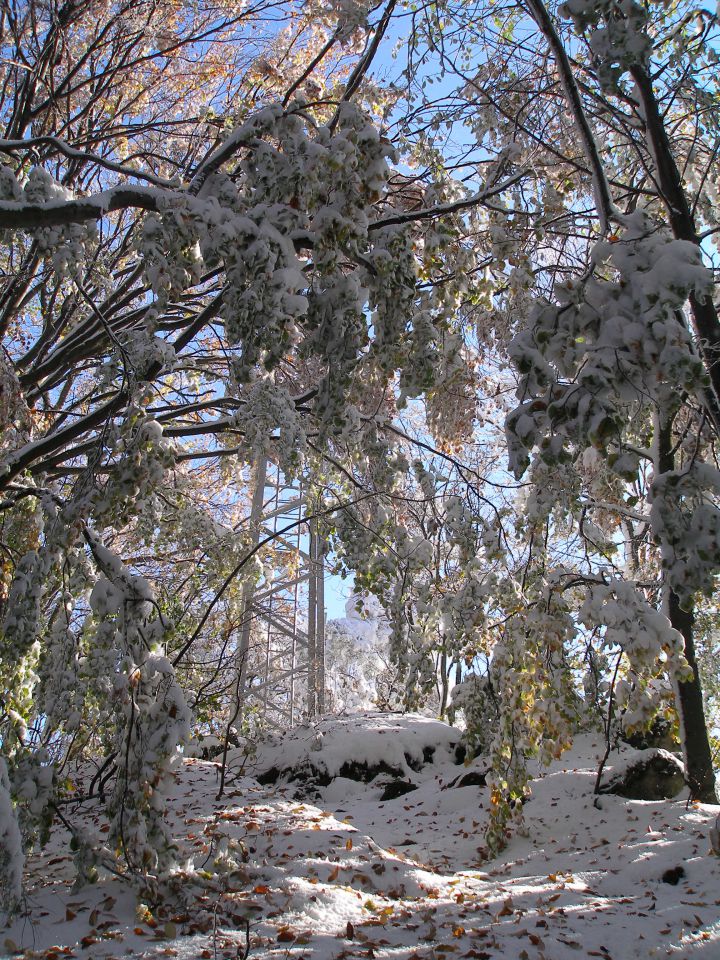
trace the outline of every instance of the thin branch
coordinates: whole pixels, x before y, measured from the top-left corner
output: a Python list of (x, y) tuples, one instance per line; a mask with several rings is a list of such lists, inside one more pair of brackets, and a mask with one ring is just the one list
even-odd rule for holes
[(503, 192), (527, 176), (528, 171), (524, 170), (492, 187), (482, 190), (469, 197), (458, 200), (384, 218), (373, 222), (368, 225), (368, 232), (393, 225), (437, 218), (455, 213), (481, 204), (486, 200)]
[(30, 151), (34, 148), (43, 145), (53, 146), (56, 150), (69, 159), (92, 163), (105, 169), (131, 177), (144, 180), (156, 186), (170, 189), (174, 186), (172, 182), (151, 173), (142, 172), (130, 166), (106, 159), (96, 154), (79, 150), (71, 146), (59, 137), (47, 135), (24, 139), (0, 139), (0, 152), (11, 154), (20, 151)]

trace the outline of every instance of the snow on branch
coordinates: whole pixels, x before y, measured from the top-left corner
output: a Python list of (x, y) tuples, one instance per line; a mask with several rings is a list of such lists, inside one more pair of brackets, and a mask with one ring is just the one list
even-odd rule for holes
[(161, 193), (158, 188), (137, 186), (130, 187), (125, 185), (115, 187), (91, 196), (64, 200), (52, 200), (45, 203), (24, 202), (17, 200), (0, 200), (0, 228), (29, 230), (45, 227), (63, 226), (100, 220), (109, 213), (131, 208), (153, 211), (159, 211)]

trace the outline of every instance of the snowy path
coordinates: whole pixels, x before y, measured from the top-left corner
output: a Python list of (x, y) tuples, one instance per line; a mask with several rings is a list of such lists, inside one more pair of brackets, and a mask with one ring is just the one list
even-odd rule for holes
[[(27, 913), (0, 936), (8, 957), (16, 947), (28, 956), (102, 958), (121, 957), (238, 958), (245, 950), (245, 917), (249, 917), (251, 958), (433, 960), (445, 957), (516, 960), (561, 960), (590, 957), (620, 960), (660, 957), (718, 959), (720, 955), (720, 860), (709, 854), (708, 827), (718, 808), (690, 806), (681, 801), (639, 802), (608, 796), (593, 804), (592, 744), (588, 740), (533, 785), (533, 799), (525, 806), (529, 837), (516, 837), (500, 859), (481, 863), (484, 787), (444, 788), (463, 768), (440, 762), (427, 765), (415, 778), (419, 789), (395, 800), (380, 802), (377, 787), (336, 780), (324, 789), (323, 807), (295, 801), (287, 788), (262, 788), (251, 777), (233, 782), (222, 801), (216, 801), (216, 768), (211, 762), (187, 761), (179, 774), (170, 805), (177, 835), (199, 868), (226, 849), (248, 861), (213, 874), (210, 892), (189, 874), (176, 879), (189, 907), (137, 912), (130, 891), (118, 879), (104, 878), (94, 887), (72, 892), (70, 855), (50, 849), (32, 860)], [(675, 885), (663, 881), (664, 872), (682, 866), (684, 874)], [(102, 833), (103, 821), (99, 811), (89, 818)]]

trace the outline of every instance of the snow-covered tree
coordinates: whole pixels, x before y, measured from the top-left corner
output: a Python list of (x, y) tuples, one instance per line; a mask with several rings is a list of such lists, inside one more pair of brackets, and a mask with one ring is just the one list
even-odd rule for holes
[(392, 702), (393, 674), (389, 660), (388, 645), (389, 627), (376, 600), (362, 605), (359, 597), (351, 597), (346, 603), (346, 617), (329, 620), (326, 626), (326, 681), (329, 700), (327, 706), (330, 713), (350, 713), (363, 710), (386, 709)]
[[(389, 624), (390, 683), (405, 704), (451, 710), (450, 689), (474, 667), (490, 665), (497, 712), (489, 747), (496, 808), (493, 843), (502, 843), (510, 802), (523, 793), (528, 756), (556, 757), (583, 719), (581, 665), (591, 668), (595, 701), (626, 731), (649, 724), (664, 681), (675, 685), (691, 794), (712, 799), (714, 784), (692, 625), (707, 616), (718, 570), (720, 338), (711, 247), (718, 235), (717, 14), (694, 6), (572, 0), (556, 9), (536, 0), (505, 5), (446, 1), (407, 12), (401, 3), (255, 3), (53, 2), (19, 4), (2, 16), (0, 248), (0, 615), (0, 842), (10, 898), (18, 895), (22, 850), (48, 831), (69, 762), (100, 755), (94, 791), (111, 778), (112, 839), (130, 874), (168, 869), (174, 846), (162, 819), (162, 791), (191, 724), (225, 720), (235, 696), (243, 588), (278, 559), (250, 530), (248, 467), (262, 457), (305, 484), (313, 516), (363, 593), (377, 596)], [(394, 35), (393, 22), (411, 30), (395, 69), (381, 51)], [(338, 664), (350, 656), (340, 629), (334, 637)], [(499, 441), (504, 419), (512, 480)]]

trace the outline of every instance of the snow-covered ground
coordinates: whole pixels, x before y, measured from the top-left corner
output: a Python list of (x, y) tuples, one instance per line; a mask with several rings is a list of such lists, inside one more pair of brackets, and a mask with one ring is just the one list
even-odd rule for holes
[[(533, 782), (533, 796), (524, 809), (528, 836), (516, 836), (499, 859), (486, 862), (482, 843), (488, 795), (484, 786), (451, 786), (457, 777), (480, 767), (457, 764), (456, 731), (426, 718), (372, 714), (300, 729), (268, 744), (241, 777), (231, 772), (225, 796), (217, 801), (217, 765), (189, 759), (179, 771), (168, 808), (178, 840), (200, 873), (180, 873), (175, 879), (172, 905), (143, 908), (122, 880), (107, 876), (93, 886), (73, 891), (71, 859), (59, 827), (50, 847), (30, 860), (26, 909), (0, 937), (5, 956), (23, 950), (26, 956), (103, 958), (122, 957), (236, 958), (244, 956), (248, 923), (251, 958), (433, 960), (445, 957), (516, 960), (564, 960), (568, 958), (720, 958), (720, 859), (712, 855), (707, 834), (719, 808), (674, 801), (640, 802), (604, 795), (595, 806), (592, 792), (601, 740), (581, 736), (573, 751)], [(307, 784), (285, 781), (309, 759), (315, 772), (326, 771), (310, 785), (318, 800), (296, 799)], [(387, 767), (369, 784), (338, 776), (346, 759), (355, 759), (368, 777), (381, 759)], [(417, 788), (392, 800), (381, 800), (389, 782), (399, 779)], [(102, 836), (105, 819), (100, 808), (86, 811), (85, 820)], [(277, 782), (263, 786), (249, 773), (268, 774)], [(67, 816), (78, 822), (84, 814), (67, 809)]]

